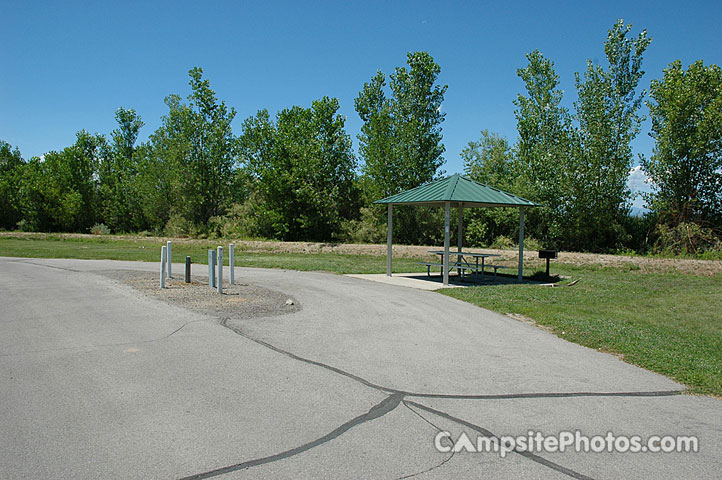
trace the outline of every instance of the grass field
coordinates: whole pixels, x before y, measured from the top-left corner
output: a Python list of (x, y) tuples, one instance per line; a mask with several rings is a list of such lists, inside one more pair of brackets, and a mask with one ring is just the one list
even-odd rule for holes
[[(632, 265), (626, 267), (576, 266), (555, 263), (554, 272), (581, 279), (577, 285), (566, 288), (553, 288), (530, 285), (488, 285), (463, 289), (444, 289), (441, 293), (502, 313), (523, 315), (548, 328), (564, 339), (600, 350), (621, 355), (626, 361), (666, 375), (688, 385), (694, 392), (722, 396), (722, 275), (701, 276), (677, 273), (645, 273)], [(0, 237), (0, 256), (159, 261), (159, 242), (142, 238), (122, 239), (107, 237), (64, 238), (57, 235), (43, 238)], [(257, 253), (238, 251), (238, 263), (242, 266), (276, 268), (343, 273), (385, 273), (385, 257), (376, 255), (352, 255), (333, 253)], [(173, 260), (182, 263), (186, 255), (191, 255), (195, 263), (206, 263), (208, 250), (223, 242), (217, 240), (174, 244)], [(394, 272), (425, 271), (413, 258), (394, 259)]]
[[(160, 243), (156, 240), (149, 240), (139, 237), (134, 240), (120, 240), (104, 236), (77, 238), (70, 238), (52, 235), (45, 238), (34, 238), (0, 237), (0, 256), (30, 257), (37, 258), (66, 258), (123, 260), (155, 262), (160, 260)], [(341, 274), (350, 273), (386, 273), (386, 258), (370, 255), (345, 255), (333, 253), (261, 253), (236, 250), (236, 266), (275, 268), (282, 268), (306, 271), (323, 271)], [(209, 240), (189, 243), (174, 243), (172, 251), (173, 262), (183, 263), (187, 255), (191, 256), (193, 263), (207, 264), (207, 251), (227, 242)], [(394, 260), (394, 272), (425, 271), (425, 267), (417, 264), (417, 259), (402, 258)], [(227, 251), (224, 264), (228, 264)]]

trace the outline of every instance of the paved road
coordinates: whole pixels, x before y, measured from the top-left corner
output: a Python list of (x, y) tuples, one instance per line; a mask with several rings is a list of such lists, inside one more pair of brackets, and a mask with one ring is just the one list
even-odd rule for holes
[[(575, 345), (528, 325), (441, 295), (328, 274), (241, 268), (238, 280), (281, 291), (300, 301), (301, 311), (283, 316), (251, 319), (217, 318), (168, 305), (99, 274), (110, 269), (155, 270), (157, 265), (129, 262), (0, 258), (0, 478), (389, 478), (674, 478), (718, 478), (722, 467), (722, 405), (718, 399), (677, 394), (683, 387), (668, 379), (624, 363), (611, 356)], [(453, 440), (465, 433), (476, 442), (476, 435), (526, 435), (531, 431), (547, 434), (578, 430), (585, 435), (696, 435), (699, 439), (699, 453), (509, 453), (504, 459), (493, 453), (439, 453), (433, 446), (438, 431), (449, 431)]]

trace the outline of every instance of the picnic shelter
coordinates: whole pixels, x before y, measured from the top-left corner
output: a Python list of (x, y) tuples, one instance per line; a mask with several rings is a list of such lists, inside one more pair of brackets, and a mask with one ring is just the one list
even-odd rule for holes
[(475, 181), (459, 174), (455, 174), (445, 178), (437, 180), (374, 202), (378, 204), (387, 204), (388, 208), (387, 241), (387, 276), (392, 276), (392, 239), (393, 205), (412, 205), (443, 206), (445, 210), (445, 221), (443, 261), (443, 285), (449, 285), (450, 227), (450, 212), (452, 206), (458, 209), (458, 253), (462, 252), (463, 228), (463, 212), (465, 208), (519, 208), (519, 236), (518, 281), (522, 282), (523, 274), (524, 230), (524, 209), (540, 206), (535, 203), (515, 195)]

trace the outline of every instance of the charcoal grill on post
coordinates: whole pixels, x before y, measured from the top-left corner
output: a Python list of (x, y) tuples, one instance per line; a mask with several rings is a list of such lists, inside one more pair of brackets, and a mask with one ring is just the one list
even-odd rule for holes
[(550, 259), (556, 259), (558, 255), (557, 250), (539, 250), (538, 255), (540, 259), (546, 259), (546, 276), (549, 277), (550, 271)]

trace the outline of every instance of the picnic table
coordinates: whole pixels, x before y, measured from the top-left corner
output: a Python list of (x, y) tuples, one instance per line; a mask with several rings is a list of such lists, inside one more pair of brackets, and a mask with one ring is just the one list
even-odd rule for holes
[[(493, 268), (495, 277), (499, 268), (509, 268), (501, 265), (490, 265), (485, 262), (486, 258), (495, 257), (502, 257), (498, 254), (467, 252), (456, 250), (458, 251), (449, 251), (450, 256), (454, 255), (458, 258), (455, 263), (449, 263), (449, 269), (457, 268), (463, 279), (464, 270), (468, 270), (473, 271), (478, 278), (479, 271), (483, 280), (485, 268)], [(437, 266), (441, 267), (441, 273), (443, 276), (443, 256), (445, 252), (442, 250), (431, 250), (428, 252), (441, 256), (441, 263), (425, 262), (419, 262), (427, 266), (427, 275), (430, 276), (430, 270), (431, 266)], [(474, 263), (470, 263), (468, 259), (473, 259)], [(481, 265), (479, 265), (479, 259), (481, 259)]]

